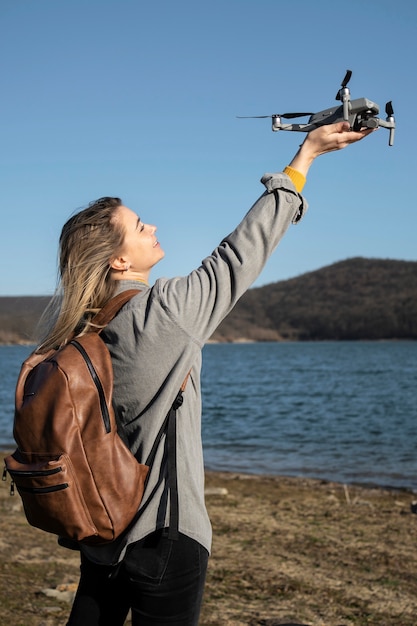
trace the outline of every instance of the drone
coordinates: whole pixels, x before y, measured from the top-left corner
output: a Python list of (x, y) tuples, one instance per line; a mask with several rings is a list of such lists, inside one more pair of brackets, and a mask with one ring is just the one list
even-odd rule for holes
[[(237, 116), (241, 119), (253, 119), (272, 118), (272, 131), (276, 132), (282, 130), (287, 131), (308, 132), (321, 126), (342, 121), (348, 121), (352, 130), (357, 131), (364, 128), (373, 129), (380, 127), (389, 129), (389, 146), (393, 146), (394, 140), (395, 122), (392, 101), (387, 102), (385, 107), (386, 119), (382, 120), (378, 116), (380, 106), (366, 98), (351, 100), (348, 85), (353, 72), (348, 69), (336, 95), (336, 100), (342, 103), (316, 113), (302, 112), (255, 116)], [(293, 119), (306, 116), (310, 116), (306, 123), (282, 123), (282, 119)]]

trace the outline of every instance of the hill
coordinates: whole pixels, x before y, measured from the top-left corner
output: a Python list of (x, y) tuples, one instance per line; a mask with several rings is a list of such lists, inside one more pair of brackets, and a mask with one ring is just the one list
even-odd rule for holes
[[(253, 341), (308, 340), (417, 339), (417, 262), (356, 257), (330, 265), (294, 278), (251, 289), (243, 296), (234, 309), (214, 333), (212, 340), (226, 342), (245, 340)], [(0, 297), (0, 342), (14, 343), (33, 340), (36, 324), (48, 300), (47, 296), (33, 297)]]
[(213, 339), (220, 341), (235, 341), (243, 338), (256, 341), (301, 340), (417, 339), (417, 262), (371, 259), (357, 257), (334, 264), (292, 279), (249, 290), (242, 298), (214, 334)]

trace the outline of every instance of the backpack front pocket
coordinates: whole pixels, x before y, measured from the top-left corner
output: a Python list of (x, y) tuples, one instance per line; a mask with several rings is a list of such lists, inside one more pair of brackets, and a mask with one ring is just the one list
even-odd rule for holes
[(67, 455), (63, 454), (56, 457), (47, 459), (43, 457), (38, 461), (30, 463), (23, 463), (15, 459), (13, 455), (8, 456), (5, 460), (6, 469), (12, 478), (12, 490), (14, 484), (21, 497), (26, 516), (30, 524), (48, 532), (78, 540), (97, 535), (97, 529), (93, 523), (72, 468), (72, 463)]

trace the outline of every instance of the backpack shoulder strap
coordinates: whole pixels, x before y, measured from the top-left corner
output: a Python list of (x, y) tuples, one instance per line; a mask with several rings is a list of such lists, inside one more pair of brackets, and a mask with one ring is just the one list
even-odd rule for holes
[(123, 305), (129, 301), (134, 296), (142, 291), (138, 289), (131, 289), (122, 292), (110, 299), (98, 313), (92, 318), (91, 323), (95, 328), (91, 328), (92, 332), (100, 333), (103, 328), (114, 318)]

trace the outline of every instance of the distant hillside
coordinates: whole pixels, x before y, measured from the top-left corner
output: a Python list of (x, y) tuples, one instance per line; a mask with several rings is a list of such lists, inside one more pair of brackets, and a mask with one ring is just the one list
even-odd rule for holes
[(417, 339), (417, 262), (356, 258), (352, 258), (288, 280), (249, 290), (241, 299), (212, 337), (219, 341), (233, 341), (244, 339), (259, 341), (278, 340), (312, 340), (403, 339), (408, 338)]
[[(247, 292), (213, 335), (212, 340), (225, 342), (245, 340), (253, 341), (308, 340), (417, 339), (417, 262), (356, 258), (352, 258), (291, 279), (252, 289)], [(14, 343), (33, 339), (34, 328), (49, 298), (45, 297), (0, 297), (0, 342)]]
[(50, 298), (47, 296), (37, 296), (12, 297), (0, 297), (0, 343), (11, 343), (28, 342), (33, 340), (34, 330), (38, 321)]

